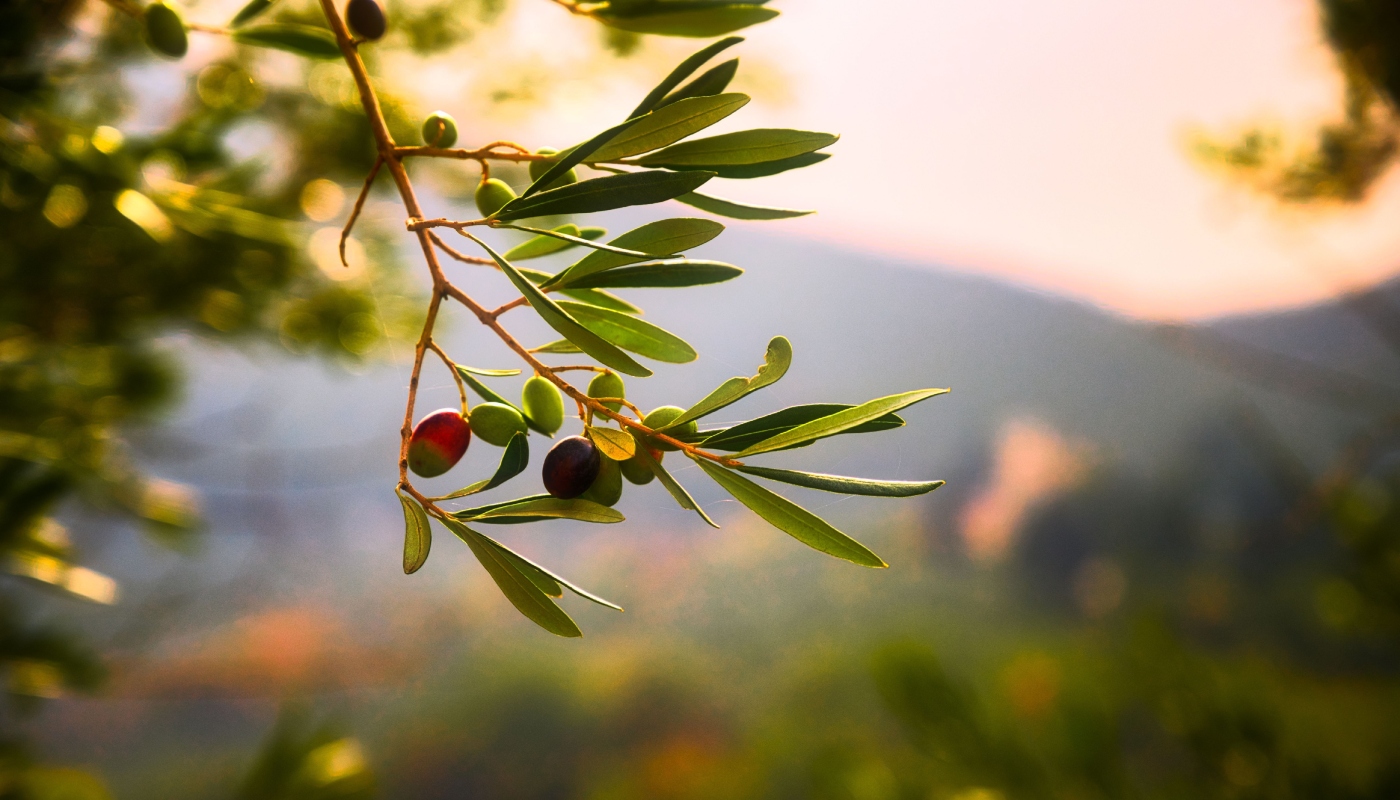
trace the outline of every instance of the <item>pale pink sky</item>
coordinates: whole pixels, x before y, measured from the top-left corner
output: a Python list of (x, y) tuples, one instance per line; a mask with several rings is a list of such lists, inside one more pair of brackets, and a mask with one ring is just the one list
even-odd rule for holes
[[(958, 0), (775, 0), (782, 17), (749, 30), (738, 53), (760, 78), (780, 74), (787, 88), (766, 94), (764, 80), (736, 84), (755, 93), (755, 102), (715, 130), (768, 126), (801, 127), (842, 133), (834, 158), (816, 167), (758, 181), (717, 181), (708, 188), (716, 194), (764, 204), (818, 208), (816, 217), (762, 225), (779, 234), (816, 238), (1002, 276), (1081, 296), (1126, 312), (1156, 317), (1191, 317), (1304, 303), (1392, 273), (1400, 258), (1400, 176), (1388, 175), (1365, 206), (1298, 213), (1228, 185), (1191, 162), (1185, 142), (1193, 127), (1226, 132), (1251, 122), (1273, 120), (1302, 135), (1338, 112), (1339, 79), (1317, 29), (1315, 0)], [(701, 43), (653, 39), (646, 58), (593, 71), (583, 66), (597, 34), (589, 21), (571, 17), (542, 0), (521, 0), (497, 41), (474, 41), (471, 61), (415, 66), (423, 102), (472, 115), (506, 57), (557, 77), (545, 103), (513, 120), (502, 106), (491, 106), (486, 129), (463, 135), (584, 137), (619, 117), (671, 63)], [(482, 59), (483, 46), (502, 55)]]

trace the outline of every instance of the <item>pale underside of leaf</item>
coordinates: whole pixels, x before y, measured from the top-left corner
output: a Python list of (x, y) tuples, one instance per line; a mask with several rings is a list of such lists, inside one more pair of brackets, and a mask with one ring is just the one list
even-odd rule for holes
[(803, 424), (759, 442), (738, 452), (735, 457), (740, 458), (790, 447), (806, 442), (834, 435), (932, 397), (948, 393), (948, 388), (919, 390), (881, 398)]
[(928, 493), (944, 485), (942, 480), (924, 482), (876, 480), (746, 465), (736, 468), (741, 472), (802, 487), (841, 494), (886, 497), (910, 497)]

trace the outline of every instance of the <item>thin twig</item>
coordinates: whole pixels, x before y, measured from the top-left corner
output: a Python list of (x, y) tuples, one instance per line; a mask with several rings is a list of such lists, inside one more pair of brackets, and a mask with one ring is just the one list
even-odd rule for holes
[(364, 182), (360, 192), (340, 236), (339, 245), (339, 255), (343, 266), (349, 267), (346, 257), (346, 245), (354, 225), (362, 211), (373, 183), (383, 163), (382, 157), (377, 157), (374, 164)]
[[(447, 148), (428, 146), (398, 146), (394, 148), (394, 155), (399, 158), (412, 157), (426, 157), (465, 160), (481, 160), (486, 159), (517, 162), (528, 162), (549, 160), (555, 156), (530, 153), (518, 145), (505, 142), (495, 142), (482, 148), (475, 149)], [(493, 148), (507, 146), (519, 148), (519, 152), (509, 153), (498, 152)]]
[(495, 269), (499, 270), (499, 266), (490, 258), (471, 256), (461, 253), (445, 243), (435, 233), (429, 232), (429, 237), (432, 242), (451, 257), (460, 262), (477, 265), (489, 266)]
[(485, 219), (462, 221), (455, 221), (444, 218), (435, 218), (431, 219), (410, 219), (406, 224), (407, 231), (418, 232), (437, 227), (449, 228), (461, 231), (466, 228), (486, 225), (490, 222)]
[(431, 350), (437, 354), (453, 377), (459, 392), (461, 403), (462, 412), (465, 416), (468, 411), (468, 401), (465, 383), (458, 371), (456, 363), (430, 338), (428, 345)]

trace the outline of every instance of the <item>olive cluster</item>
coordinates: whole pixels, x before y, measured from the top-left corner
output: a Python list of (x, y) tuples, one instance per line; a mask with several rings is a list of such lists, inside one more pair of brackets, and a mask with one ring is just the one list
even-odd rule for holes
[[(422, 477), (435, 477), (446, 473), (462, 459), (473, 437), (502, 448), (518, 434), (525, 434), (530, 426), (551, 436), (564, 425), (564, 404), (562, 394), (552, 382), (538, 374), (525, 382), (519, 408), (500, 402), (483, 402), (466, 411), (450, 408), (437, 410), (420, 419), (412, 432), (408, 453), (409, 468)], [(544, 459), (542, 477), (545, 488), (552, 496), (563, 499), (582, 498), (611, 507), (621, 499), (624, 481), (643, 486), (656, 477), (647, 461), (661, 462), (665, 452), (678, 450), (675, 445), (635, 434), (635, 456), (619, 461), (608, 457), (588, 436), (571, 436), (556, 442)], [(598, 374), (588, 385), (588, 396), (607, 400), (603, 405), (615, 411), (621, 408), (625, 393), (624, 381), (611, 371)], [(684, 412), (677, 406), (662, 406), (646, 414), (641, 423), (654, 430), (668, 425)], [(698, 425), (692, 420), (675, 430), (680, 438), (696, 432)]]

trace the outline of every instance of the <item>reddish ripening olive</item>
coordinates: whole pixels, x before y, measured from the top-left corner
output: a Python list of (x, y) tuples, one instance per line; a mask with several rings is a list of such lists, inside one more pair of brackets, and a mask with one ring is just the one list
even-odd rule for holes
[(510, 186), (501, 180), (492, 178), (481, 182), (475, 192), (475, 202), (483, 217), (490, 217), (516, 197)]
[(471, 428), (458, 409), (445, 408), (430, 413), (418, 422), (411, 435), (408, 453), (409, 466), (415, 474), (427, 478), (443, 474), (457, 464), (467, 450), (471, 437)]
[(351, 31), (357, 36), (363, 39), (373, 41), (380, 39), (385, 33), (388, 26), (384, 9), (377, 0), (349, 0), (346, 9), (346, 20)]
[(604, 456), (601, 460), (597, 476), (587, 490), (580, 496), (585, 499), (607, 506), (613, 506), (620, 500), (623, 489), (623, 480), (618, 462)]
[(521, 408), (538, 427), (551, 436), (562, 426), (564, 418), (564, 403), (560, 392), (554, 384), (541, 376), (537, 375), (527, 380), (523, 387)]
[(502, 403), (488, 402), (478, 404), (471, 410), (469, 421), (472, 431), (482, 440), (489, 444), (501, 447), (506, 446), (517, 432), (525, 433), (527, 429), (524, 419), (520, 412), (511, 406)]
[(155, 2), (148, 6), (143, 14), (148, 42), (154, 51), (171, 58), (181, 58), (186, 54), (188, 47), (188, 39), (185, 24), (178, 10), (161, 2)]
[[(590, 397), (597, 398), (613, 397), (618, 398), (625, 398), (625, 386), (621, 378), (613, 372), (605, 372), (597, 375), (591, 380), (588, 386), (587, 393)], [(613, 411), (619, 411), (621, 403), (610, 402), (603, 405)]]
[(439, 110), (432, 113), (425, 120), (421, 130), (423, 139), (426, 145), (442, 148), (450, 148), (456, 143), (458, 136), (457, 126), (453, 117), (444, 111)]
[(589, 440), (581, 436), (572, 436), (561, 440), (546, 454), (542, 472), (544, 486), (549, 494), (559, 499), (570, 499), (578, 497), (588, 490), (600, 473), (602, 458), (596, 446)]
[[(530, 161), (528, 169), (532, 181), (537, 180), (545, 174), (556, 162), (551, 160)], [(542, 188), (547, 189), (557, 188), (574, 183), (578, 180), (576, 171), (572, 168), (553, 181), (550, 185)], [(556, 149), (546, 147), (536, 150), (537, 155), (554, 155), (558, 153)]]
[[(646, 427), (656, 430), (663, 428), (682, 415), (685, 410), (675, 406), (662, 406), (648, 413), (643, 419), (643, 423)], [(672, 430), (662, 432), (674, 438), (682, 438), (698, 431), (697, 421), (691, 420)], [(674, 445), (659, 440), (654, 443), (657, 448), (667, 451), (675, 451), (680, 449)]]

